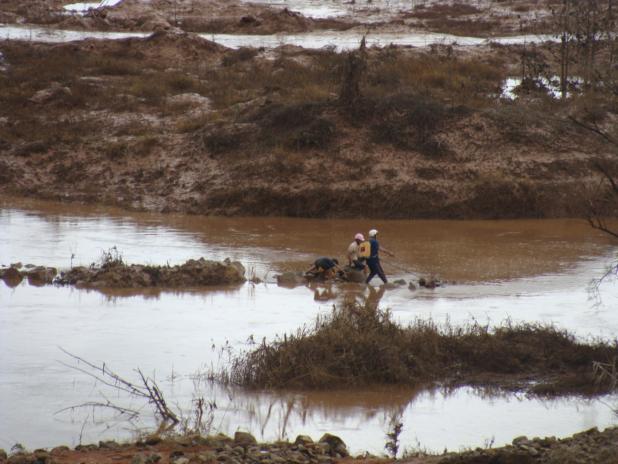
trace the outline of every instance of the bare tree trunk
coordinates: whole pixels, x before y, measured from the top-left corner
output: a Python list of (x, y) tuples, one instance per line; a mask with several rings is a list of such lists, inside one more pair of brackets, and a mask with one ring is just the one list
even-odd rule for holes
[(616, 43), (618, 39), (615, 35), (616, 34), (615, 27), (616, 26), (613, 11), (613, 6), (614, 0), (608, 0), (605, 30), (609, 48), (608, 53), (607, 75), (606, 79), (611, 79), (614, 68), (615, 59), (616, 51)]
[(561, 66), (560, 77), (561, 98), (565, 99), (567, 95), (568, 80), (569, 74), (569, 64), (570, 56), (569, 52), (570, 40), (570, 0), (563, 0), (563, 5), (560, 14), (560, 24), (562, 33), (561, 36), (561, 47), (560, 62)]
[(366, 68), (366, 47), (365, 38), (363, 36), (359, 49), (348, 53), (344, 67), (343, 78), (339, 99), (340, 102), (345, 105), (350, 105), (356, 102), (361, 97), (360, 85), (363, 74)]

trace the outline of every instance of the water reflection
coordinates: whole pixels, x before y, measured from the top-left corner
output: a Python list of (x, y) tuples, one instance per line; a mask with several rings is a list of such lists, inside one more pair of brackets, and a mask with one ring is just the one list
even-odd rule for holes
[[(615, 423), (611, 411), (605, 411), (599, 402), (573, 398), (554, 400), (533, 399), (511, 394), (497, 395), (469, 388), (446, 391), (434, 390), (428, 391), (391, 388), (383, 388), (374, 390), (284, 393), (278, 396), (265, 393), (243, 394), (240, 401), (232, 400), (231, 405), (234, 409), (246, 411), (251, 430), (259, 430), (262, 438), (293, 438), (304, 430), (315, 436), (320, 432), (320, 425), (328, 423), (356, 451), (366, 450), (376, 453), (383, 452), (384, 437), (392, 418), (396, 417), (404, 423), (403, 446), (411, 446), (417, 439), (426, 446), (430, 434), (443, 435), (430, 440), (436, 443), (441, 441), (442, 448), (432, 446), (431, 450), (457, 449), (463, 446), (472, 446), (457, 438), (449, 438), (450, 432), (461, 436), (462, 430), (454, 431), (450, 424), (467, 422), (475, 430), (470, 432), (475, 444), (482, 444), (484, 440), (494, 437), (501, 445), (511, 441), (514, 436), (501, 433), (500, 429), (491, 427), (507, 422), (509, 415), (513, 420), (513, 412), (521, 407), (517, 414), (551, 412), (554, 420), (560, 417), (564, 419), (580, 408), (605, 425)], [(544, 421), (540, 420), (533, 428), (539, 433)], [(449, 417), (449, 411), (467, 412)], [(616, 397), (605, 398), (614, 403)]]
[[(332, 47), (338, 50), (348, 50), (357, 48), (366, 31), (321, 31), (293, 34), (257, 35), (225, 34), (198, 34), (202, 37), (230, 48), (249, 47), (274, 48), (285, 45), (293, 45), (309, 49), (317, 49), (325, 47)], [(551, 35), (529, 35), (485, 38), (454, 36), (456, 35), (418, 31), (401, 33), (377, 33), (366, 36), (367, 46), (383, 47), (393, 45), (424, 47), (434, 44), (447, 44), (467, 46), (483, 45), (490, 42), (508, 45), (509, 44), (538, 43), (557, 40)], [(76, 31), (34, 27), (0, 25), (0, 40), (14, 40), (51, 43), (63, 43), (73, 41), (90, 39), (113, 40), (148, 37), (150, 33), (135, 32)]]
[[(602, 428), (616, 424), (616, 418), (608, 404), (618, 404), (618, 395), (591, 400), (577, 397), (550, 400), (507, 393), (498, 393), (470, 388), (450, 390), (417, 390), (402, 388), (384, 388), (315, 392), (295, 391), (273, 392), (266, 391), (254, 392), (199, 381), (179, 378), (162, 383), (167, 392), (181, 408), (183, 417), (191, 417), (193, 400), (202, 397), (217, 404), (210, 421), (215, 430), (231, 435), (239, 428), (252, 432), (259, 440), (292, 440), (299, 434), (307, 434), (317, 439), (325, 432), (335, 433), (343, 438), (353, 453), (369, 452), (377, 454), (384, 454), (385, 435), (394, 419), (404, 424), (401, 440), (402, 449), (419, 445), (429, 451), (455, 450), (484, 445), (491, 442), (496, 446), (507, 444), (516, 436), (524, 434), (531, 436), (565, 436), (595, 426)], [(130, 424), (133, 429), (155, 427), (154, 418), (146, 413)], [(96, 433), (100, 436), (111, 436), (109, 431), (101, 433), (101, 424), (90, 421), (85, 430), (85, 434)], [(118, 434), (120, 418), (103, 413), (106, 420), (113, 419)], [(73, 411), (73, 421), (84, 418)], [(133, 408), (138, 405), (128, 402)], [(122, 404), (123, 399), (115, 397)]]
[[(606, 261), (615, 259), (615, 248), (607, 237), (591, 231), (583, 221), (390, 221), (188, 217), (180, 215), (135, 214), (108, 208), (4, 199), (0, 205), (0, 264), (19, 262), (69, 267), (71, 254), (75, 254), (74, 264), (95, 262), (102, 250), (117, 245), (128, 262), (177, 263), (201, 256), (217, 259), (228, 257), (256, 265), (268, 283), (206, 289), (166, 290), (81, 290), (63, 287), (0, 284), (0, 447), (8, 448), (18, 441), (30, 447), (76, 444), (86, 411), (76, 411), (57, 416), (54, 411), (91, 400), (100, 400), (100, 387), (57, 362), (62, 356), (57, 345), (96, 363), (105, 362), (124, 374), (138, 367), (160, 380), (168, 397), (181, 404), (187, 415), (196, 392), (195, 373), (226, 365), (230, 349), (236, 353), (251, 347), (250, 340), (270, 339), (309, 324), (341, 301), (390, 307), (394, 318), (403, 323), (420, 318), (459, 325), (474, 319), (498, 324), (508, 317), (511, 321), (550, 322), (582, 336), (614, 337), (618, 329), (618, 287), (614, 281), (603, 284), (604, 305), (592, 308), (585, 290), (590, 277), (603, 272)], [(615, 418), (603, 401), (614, 405), (615, 397), (585, 402), (570, 398), (548, 402), (512, 395), (486, 397), (469, 388), (450, 392), (421, 392), (402, 389), (328, 392), (250, 392), (206, 387), (202, 382), (199, 386), (205, 398), (218, 401), (214, 426), (230, 434), (243, 424), (263, 440), (309, 432), (316, 439), (325, 431), (340, 434), (353, 450), (382, 452), (384, 434), (393, 413), (403, 419), (402, 447), (419, 442), (429, 450), (482, 446), (485, 439), (507, 444), (516, 435), (563, 436), (591, 427), (610, 425)], [(274, 271), (305, 269), (316, 255), (343, 256), (352, 233), (378, 226), (385, 246), (395, 251), (402, 271), (383, 263), (390, 277), (411, 280), (418, 274), (438, 273), (446, 280), (458, 282), (436, 290), (378, 287), (350, 284), (324, 286), (304, 285), (289, 289), (270, 284)], [(87, 412), (90, 426), (83, 441), (129, 437), (133, 430), (154, 424), (148, 417), (129, 425), (109, 412)], [(129, 407), (141, 407), (129, 398), (117, 398)]]
[(425, 32), (421, 31), (392, 33), (393, 32), (380, 32), (369, 34), (364, 30), (331, 31), (327, 30), (313, 32), (290, 34), (259, 35), (225, 34), (200, 34), (202, 37), (230, 48), (251, 47), (274, 48), (285, 45), (292, 45), (308, 49), (317, 49), (329, 47), (339, 51), (349, 50), (358, 48), (361, 41), (365, 36), (367, 46), (384, 47), (392, 45), (420, 47), (426, 47), (433, 44), (469, 46), (474, 46), (492, 43), (507, 45), (513, 45), (527, 43), (542, 43), (548, 41), (556, 41), (555, 37), (548, 35), (524, 35), (486, 38), (457, 36), (452, 34)]
[(64, 43), (73, 41), (89, 39), (116, 40), (137, 37), (148, 37), (151, 33), (135, 32), (118, 32), (96, 31), (79, 31), (54, 29), (34, 26), (12, 26), (0, 24), (0, 40), (13, 40), (48, 43)]
[(342, 256), (354, 232), (379, 227), (384, 245), (396, 252), (397, 260), (384, 259), (383, 265), (388, 275), (395, 278), (434, 274), (446, 281), (454, 281), (459, 284), (470, 283), (512, 281), (520, 278), (567, 274), (585, 262), (612, 252), (612, 239), (591, 229), (585, 221), (576, 220), (514, 221), (413, 221), (321, 220), (278, 218), (218, 218), (197, 216), (130, 213), (112, 208), (84, 206), (11, 199), (0, 203), (0, 237), (0, 264), (18, 261), (62, 267), (69, 267), (71, 254), (75, 254), (74, 265), (87, 265), (99, 259), (102, 252), (116, 245), (128, 263), (176, 264), (201, 256), (219, 260), (227, 257), (243, 262), (246, 268), (258, 270), (258, 277), (273, 280), (273, 272), (306, 269), (316, 256)]

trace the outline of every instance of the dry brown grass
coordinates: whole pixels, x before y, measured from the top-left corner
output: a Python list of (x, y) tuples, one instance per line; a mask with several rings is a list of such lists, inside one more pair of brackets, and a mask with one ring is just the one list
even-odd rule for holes
[(495, 20), (481, 19), (460, 19), (441, 18), (428, 20), (426, 22), (427, 27), (433, 31), (438, 32), (442, 32), (454, 34), (462, 36), (482, 36), (500, 27), (501, 23)]
[(459, 59), (454, 56), (449, 57), (447, 49), (446, 56), (439, 54), (428, 54), (408, 55), (386, 49), (376, 55), (374, 59), (370, 61), (366, 85), (366, 95), (378, 97), (388, 93), (403, 92), (430, 93), (435, 96), (468, 105), (486, 106), (490, 101), (488, 95), (495, 91), (500, 85), (506, 74), (503, 64), (497, 61), (487, 61), (474, 58), (466, 59)]
[(417, 5), (412, 12), (407, 15), (421, 19), (434, 19), (443, 18), (447, 16), (461, 16), (479, 14), (481, 11), (478, 7), (461, 2), (456, 2), (452, 3), (437, 3), (429, 5)]
[(596, 342), (587, 344), (576, 341), (572, 335), (553, 327), (533, 324), (507, 325), (494, 329), (475, 323), (462, 328), (449, 327), (439, 328), (433, 322), (419, 321), (407, 327), (402, 327), (393, 322), (389, 313), (370, 306), (353, 305), (335, 309), (330, 315), (317, 318), (312, 327), (304, 327), (269, 344), (263, 343), (251, 352), (237, 358), (225, 378), (229, 381), (246, 386), (264, 388), (325, 388), (379, 384), (421, 384), (433, 381), (452, 382), (458, 384), (474, 383), (481, 379), (494, 379), (494, 384), (503, 385), (514, 379), (539, 381), (545, 393), (552, 388), (559, 390), (561, 380), (567, 390), (592, 391), (595, 387), (593, 376), (593, 361), (614, 359), (618, 351), (615, 344)]

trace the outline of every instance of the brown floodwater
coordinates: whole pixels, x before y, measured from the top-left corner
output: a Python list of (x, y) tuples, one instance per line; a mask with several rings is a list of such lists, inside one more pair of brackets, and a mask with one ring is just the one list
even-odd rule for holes
[[(317, 256), (335, 256), (343, 259), (347, 246), (357, 231), (366, 234), (369, 229), (378, 228), (381, 245), (396, 254), (395, 258), (383, 257), (383, 266), (390, 274), (439, 275), (443, 280), (464, 283), (496, 282), (564, 272), (577, 266), (583, 261), (607, 254), (614, 243), (610, 237), (592, 229), (585, 221), (568, 219), (541, 220), (451, 221), (423, 220), (408, 221), (378, 220), (325, 220), (278, 218), (231, 218), (145, 213), (128, 213), (114, 208), (13, 199), (0, 200), (5, 220), (11, 222), (11, 210), (24, 211), (11, 228), (3, 227), (5, 245), (0, 264), (7, 264), (12, 261), (30, 262), (45, 259), (41, 264), (69, 266), (73, 255), (73, 264), (87, 264), (99, 258), (102, 251), (116, 246), (127, 261), (159, 264), (181, 262), (189, 258), (205, 255), (245, 260), (249, 267), (256, 265), (262, 270), (303, 269)], [(30, 228), (28, 217), (39, 221), (43, 227)]]
[[(393, 418), (403, 421), (402, 448), (420, 447), (435, 451), (507, 443), (517, 435), (564, 436), (593, 426), (606, 427), (617, 420), (608, 404), (618, 404), (616, 396), (587, 401), (571, 397), (548, 401), (509, 394), (491, 394), (467, 388), (447, 392), (384, 388), (320, 392), (250, 392), (211, 385), (202, 378), (205, 371), (227, 365), (230, 354), (251, 348), (252, 343), (296, 330), (344, 299), (380, 301), (401, 323), (428, 317), (439, 323), (465, 324), (474, 319), (499, 325), (503, 320), (553, 323), (580, 336), (616, 337), (618, 288), (611, 278), (601, 286), (601, 301), (594, 305), (587, 290), (591, 279), (600, 276), (616, 256), (616, 244), (580, 220), (522, 221), (426, 221), (322, 220), (275, 218), (225, 218), (137, 213), (102, 207), (5, 198), (0, 199), (0, 265), (18, 262), (65, 267), (99, 261), (102, 252), (115, 246), (128, 263), (176, 264), (191, 258), (238, 259), (265, 283), (207, 289), (128, 291), (92, 291), (23, 284), (11, 288), (0, 281), (0, 448), (10, 448), (16, 441), (32, 448), (86, 442), (109, 438), (124, 439), (155, 424), (151, 412), (136, 399), (123, 396), (73, 369), (75, 363), (61, 348), (98, 364), (103, 363), (132, 379), (136, 367), (157, 378), (170, 402), (190, 418), (192, 400), (199, 395), (218, 403), (213, 415), (213, 428), (230, 434), (239, 428), (253, 432), (260, 439), (292, 438), (304, 432), (316, 438), (326, 431), (340, 435), (354, 451), (383, 452), (386, 431)], [(383, 261), (388, 277), (413, 281), (420, 275), (436, 275), (449, 283), (443, 289), (410, 291), (406, 285), (395, 289), (354, 285), (284, 288), (276, 285), (274, 275), (282, 270), (302, 270), (320, 255), (344, 257), (345, 249), (355, 233), (379, 228), (382, 245), (396, 253), (396, 259)], [(140, 418), (129, 422), (109, 411), (86, 409), (56, 412), (104, 397), (142, 411)]]

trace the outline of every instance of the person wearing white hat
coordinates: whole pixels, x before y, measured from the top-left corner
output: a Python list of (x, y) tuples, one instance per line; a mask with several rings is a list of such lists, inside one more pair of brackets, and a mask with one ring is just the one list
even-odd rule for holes
[(354, 240), (349, 246), (347, 251), (348, 259), (348, 265), (352, 268), (358, 270), (364, 270), (366, 266), (363, 258), (360, 257), (359, 252), (359, 247), (361, 243), (365, 241), (364, 235), (361, 233), (357, 233), (354, 238)]
[(367, 264), (369, 268), (370, 272), (366, 280), (367, 285), (377, 274), (384, 284), (388, 283), (386, 276), (380, 262), (379, 254), (380, 250), (389, 256), (394, 257), (394, 254), (382, 247), (381, 249), (377, 239), (378, 231), (374, 229), (369, 230), (370, 255), (367, 259)]

